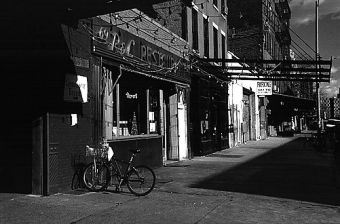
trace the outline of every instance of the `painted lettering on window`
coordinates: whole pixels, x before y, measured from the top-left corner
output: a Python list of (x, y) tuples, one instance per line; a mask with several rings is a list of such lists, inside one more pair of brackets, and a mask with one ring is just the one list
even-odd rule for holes
[(125, 94), (127, 99), (138, 99), (138, 94), (137, 93), (133, 94), (128, 93), (130, 92), (125, 92), (127, 93)]

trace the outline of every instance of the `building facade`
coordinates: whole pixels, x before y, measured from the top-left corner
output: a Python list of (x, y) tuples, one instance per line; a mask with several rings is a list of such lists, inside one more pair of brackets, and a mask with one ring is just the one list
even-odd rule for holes
[[(134, 9), (120, 12), (62, 23), (52, 21), (27, 23), (22, 30), (14, 30), (17, 38), (8, 39), (8, 58), (3, 58), (6, 71), (10, 71), (9, 67), (19, 62), (24, 64), (16, 69), (5, 79), (6, 83), (18, 83), (19, 91), (15, 91), (5, 104), (10, 109), (7, 114), (18, 118), (3, 123), (7, 130), (3, 158), (9, 158), (0, 169), (1, 174), (5, 177), (18, 176), (7, 186), (12, 191), (45, 195), (70, 190), (73, 175), (77, 168), (77, 164), (89, 162), (85, 155), (85, 145), (95, 146), (105, 137), (119, 157), (123, 158), (129, 154), (129, 150), (137, 148), (142, 149), (135, 161), (153, 167), (162, 166), (166, 160), (180, 160), (189, 158), (189, 138), (187, 134), (189, 116), (190, 84), (191, 80), (188, 65), (187, 42), (160, 25), (138, 10)], [(30, 44), (19, 44), (21, 34)], [(14, 160), (16, 169), (7, 169)]]
[(191, 7), (185, 7), (184, 1), (176, 0), (153, 5), (153, 15), (155, 12), (155, 19), (170, 30), (188, 41), (191, 54), (191, 76), (192, 80), (191, 85), (190, 105), (191, 109), (189, 129), (191, 140), (192, 155), (203, 155), (229, 147), (228, 138), (228, 95), (226, 77), (222, 74), (215, 71), (207, 72), (199, 65), (199, 58), (226, 58), (227, 52), (227, 16), (226, 1), (222, 0), (207, 1), (193, 1)]
[[(246, 1), (228, 0), (228, 12), (229, 28), (228, 42), (230, 46), (230, 50), (240, 58), (260, 60), (293, 60), (291, 49), (291, 40), (289, 23), (291, 15), (288, 0), (282, 0), (278, 1), (270, 0), (254, 0)], [(298, 130), (297, 127), (303, 126), (296, 123), (309, 111), (313, 109), (314, 104), (310, 94), (312, 85), (300, 82), (284, 81), (280, 80), (276, 82), (275, 78), (272, 83), (273, 94), (261, 99), (260, 106), (260, 117), (261, 137), (264, 138), (269, 135), (275, 135), (278, 133), (291, 133)], [(262, 71), (271, 71), (271, 67), (262, 66)], [(286, 116), (280, 116), (283, 108), (286, 112)], [(281, 74), (283, 76), (290, 74)]]
[[(189, 159), (187, 129), (189, 96), (190, 92), (190, 77), (188, 69), (186, 42), (178, 36), (166, 29), (138, 10), (134, 9), (109, 15), (101, 16), (96, 24), (105, 21), (99, 26), (93, 28), (93, 32), (101, 36), (93, 42), (93, 53), (100, 62), (102, 79), (106, 80), (105, 89), (101, 90), (105, 95), (101, 97), (102, 113), (101, 118), (103, 123), (99, 130), (103, 130), (103, 135), (115, 149), (123, 149), (135, 147), (145, 138), (144, 148), (152, 149), (153, 141), (158, 142), (157, 152), (149, 152), (145, 154), (146, 158), (153, 159), (147, 163), (156, 166), (162, 165), (162, 161)], [(107, 28), (108, 24), (116, 27)], [(131, 18), (135, 18), (134, 22), (130, 22)], [(111, 44), (116, 45), (114, 49)], [(108, 37), (104, 35), (108, 32)]]
[[(260, 109), (259, 104), (261, 99), (257, 93), (257, 81), (253, 80), (238, 80), (236, 79), (229, 82), (228, 89), (228, 106), (229, 128), (229, 146), (236, 146), (239, 144), (245, 143), (250, 140), (257, 140), (261, 138), (260, 125)], [(237, 63), (228, 63), (226, 66), (236, 68), (243, 68), (244, 65)], [(228, 59), (238, 59), (236, 55), (231, 52), (228, 52)], [(239, 73), (239, 70), (233, 70), (229, 69), (228, 72), (229, 74), (234, 73)]]

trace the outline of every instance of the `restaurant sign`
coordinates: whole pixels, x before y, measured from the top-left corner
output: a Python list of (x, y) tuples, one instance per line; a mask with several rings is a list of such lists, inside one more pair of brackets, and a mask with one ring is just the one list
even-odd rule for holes
[(123, 55), (131, 56), (139, 58), (149, 64), (155, 65), (161, 67), (170, 68), (174, 66), (180, 58), (180, 57), (173, 54), (165, 50), (161, 47), (147, 41), (135, 35), (117, 27), (113, 26), (109, 27), (107, 23), (101, 19), (97, 18), (95, 23), (97, 24), (93, 27), (95, 36), (94, 39), (94, 46), (102, 48)]

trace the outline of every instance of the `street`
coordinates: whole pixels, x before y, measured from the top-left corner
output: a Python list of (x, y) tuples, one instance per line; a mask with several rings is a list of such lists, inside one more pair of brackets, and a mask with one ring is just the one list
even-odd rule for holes
[(295, 137), (271, 137), (266, 140), (252, 141), (240, 146), (216, 152), (207, 156), (195, 157), (191, 160), (172, 163), (155, 170), (157, 177), (156, 188), (148, 195), (144, 197), (132, 196), (125, 187), (123, 193), (114, 193), (110, 191), (95, 193), (82, 190), (59, 193), (45, 197), (30, 195), (0, 193), (0, 223), (340, 223), (340, 188), (335, 186), (334, 175), (332, 170), (333, 162), (332, 154), (325, 152), (321, 153), (304, 143), (303, 139)]

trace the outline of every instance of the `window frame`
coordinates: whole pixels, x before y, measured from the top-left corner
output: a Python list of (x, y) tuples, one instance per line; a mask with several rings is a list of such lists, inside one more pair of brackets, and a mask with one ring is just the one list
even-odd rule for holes
[(204, 46), (204, 50), (203, 55), (208, 58), (210, 57), (210, 52), (209, 52), (210, 50), (209, 41), (210, 43), (209, 38), (210, 40), (209, 36), (210, 32), (209, 34), (209, 21), (208, 17), (203, 14), (203, 30)]
[(217, 59), (219, 54), (218, 39), (218, 27), (217, 25), (213, 23), (213, 46), (214, 52), (213, 54), (215, 59)]
[(198, 39), (199, 41), (198, 34), (198, 12), (194, 7), (192, 10), (192, 49), (196, 50), (200, 49), (199, 48)]
[[(104, 101), (105, 98), (107, 98), (108, 91), (106, 91), (102, 94), (105, 94), (101, 102), (103, 114), (102, 121), (103, 127), (103, 131), (102, 135), (108, 140), (116, 140), (130, 138), (137, 138), (149, 136), (158, 136), (162, 135), (161, 130), (161, 107), (160, 103), (161, 95), (163, 90), (159, 88), (142, 87), (135, 92), (141, 93), (136, 97), (143, 97), (143, 99), (138, 99), (140, 104), (147, 103), (139, 108), (140, 112), (137, 112), (137, 126), (138, 134), (132, 134), (133, 116), (129, 119), (122, 119), (122, 114), (126, 114), (133, 111), (122, 111), (124, 101), (123, 98), (126, 94), (124, 93), (129, 90), (135, 88), (127, 82), (119, 80), (115, 87), (111, 93), (112, 103), (112, 111), (107, 111), (107, 106)], [(112, 126), (110, 127), (106, 124), (108, 120), (112, 120)], [(111, 119), (106, 116), (112, 116)], [(110, 136), (110, 128), (111, 130), (112, 134)], [(153, 111), (153, 115), (149, 113)], [(152, 128), (156, 131), (151, 131)], [(128, 123), (124, 122), (127, 121)]]
[(226, 36), (225, 31), (224, 33), (221, 29), (221, 53), (222, 53), (221, 55), (222, 59), (226, 59), (226, 46), (227, 48), (226, 43)]

